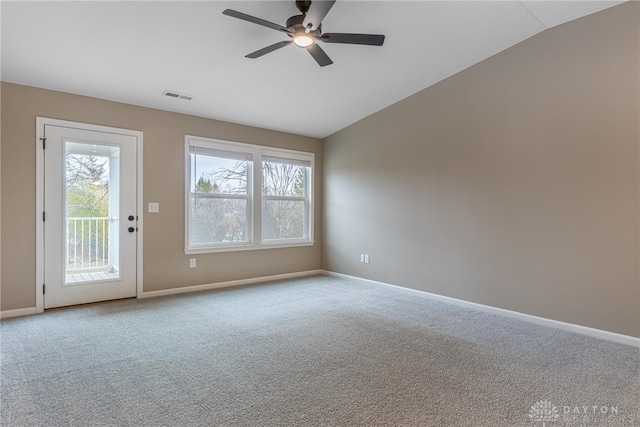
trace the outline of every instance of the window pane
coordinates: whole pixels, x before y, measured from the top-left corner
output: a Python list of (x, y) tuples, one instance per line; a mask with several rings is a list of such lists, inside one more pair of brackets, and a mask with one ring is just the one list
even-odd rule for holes
[(222, 198), (206, 199), (192, 197), (191, 226), (191, 244), (199, 244), (233, 242), (247, 242), (247, 199), (226, 199)]
[(281, 196), (306, 197), (306, 173), (307, 167), (298, 165), (278, 162), (263, 161), (263, 194), (269, 196)]
[(249, 162), (242, 160), (238, 160), (191, 153), (191, 168), (193, 176), (191, 183), (191, 192), (204, 193), (239, 194), (247, 194), (248, 172)]
[(304, 235), (305, 201), (279, 200), (266, 200), (263, 204), (263, 228), (262, 230), (264, 239), (303, 239)]

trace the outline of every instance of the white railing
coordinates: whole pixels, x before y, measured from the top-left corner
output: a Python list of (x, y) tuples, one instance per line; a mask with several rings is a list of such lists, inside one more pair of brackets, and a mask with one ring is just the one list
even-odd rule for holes
[(92, 271), (108, 271), (110, 267), (109, 256), (109, 228), (110, 218), (106, 217), (86, 217), (82, 218), (67, 218), (66, 237), (66, 274), (71, 274)]

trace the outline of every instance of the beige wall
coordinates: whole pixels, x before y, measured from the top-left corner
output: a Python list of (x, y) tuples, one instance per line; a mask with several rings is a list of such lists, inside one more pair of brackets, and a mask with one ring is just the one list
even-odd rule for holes
[[(324, 227), (323, 265), (325, 269), (516, 311), (638, 337), (640, 333), (639, 226), (640, 59), (640, 3), (632, 2), (549, 30), (338, 132), (325, 140)], [(371, 264), (360, 264), (359, 253), (370, 253)]]
[[(35, 307), (35, 149), (35, 117), (39, 116), (144, 131), (144, 207), (148, 201), (160, 202), (160, 214), (144, 214), (144, 292), (317, 269), (321, 268), (321, 196), (322, 144), (320, 140), (107, 101), (6, 83), (2, 83), (1, 115), (2, 231), (1, 310)], [(261, 250), (186, 256), (184, 250), (184, 134), (195, 135), (312, 152), (316, 154), (315, 194), (316, 244), (312, 247)], [(197, 269), (189, 269), (189, 257), (197, 258)]]

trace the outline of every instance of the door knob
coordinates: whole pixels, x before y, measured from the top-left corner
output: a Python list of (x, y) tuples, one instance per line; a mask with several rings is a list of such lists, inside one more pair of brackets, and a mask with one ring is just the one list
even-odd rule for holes
[(128, 218), (129, 221), (132, 221), (136, 218), (132, 215), (129, 215)]
[(129, 227), (128, 230), (128, 232), (133, 233), (135, 230), (135, 228), (133, 227)]

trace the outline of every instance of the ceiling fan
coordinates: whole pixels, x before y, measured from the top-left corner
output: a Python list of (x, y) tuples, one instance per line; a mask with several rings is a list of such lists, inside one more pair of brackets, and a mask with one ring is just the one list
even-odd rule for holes
[(335, 2), (335, 0), (298, 1), (296, 5), (301, 14), (290, 17), (287, 21), (286, 27), (230, 9), (224, 10), (222, 14), (267, 27), (284, 33), (289, 36), (291, 40), (281, 41), (246, 55), (247, 58), (255, 59), (281, 48), (293, 44), (307, 50), (319, 65), (323, 67), (334, 63), (316, 42), (368, 45), (373, 46), (381, 46), (385, 39), (385, 35), (344, 33), (322, 33), (321, 23)]

